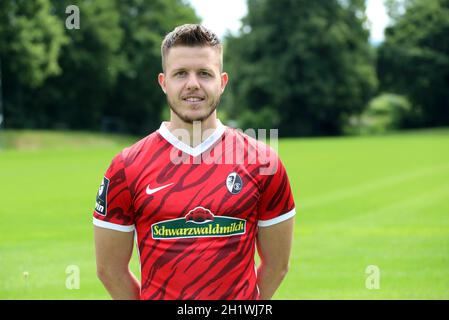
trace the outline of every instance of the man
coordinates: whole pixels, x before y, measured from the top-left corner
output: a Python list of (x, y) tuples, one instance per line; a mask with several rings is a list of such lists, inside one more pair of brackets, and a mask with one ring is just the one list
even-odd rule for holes
[[(222, 71), (222, 47), (216, 35), (199, 25), (182, 25), (166, 36), (161, 47), (163, 73), (159, 73), (158, 80), (171, 109), (170, 121), (162, 123), (160, 129), (116, 155), (106, 173), (98, 193), (94, 215), (97, 274), (113, 299), (270, 299), (275, 292), (287, 272), (293, 232), (294, 203), (287, 175), (276, 154), (264, 144), (222, 124), (217, 118), (216, 109), (228, 81), (228, 75)], [(141, 282), (129, 271), (129, 263), (132, 252), (134, 235), (138, 246), (141, 269)], [(260, 258), (260, 265), (256, 268), (254, 258), (256, 247)]]

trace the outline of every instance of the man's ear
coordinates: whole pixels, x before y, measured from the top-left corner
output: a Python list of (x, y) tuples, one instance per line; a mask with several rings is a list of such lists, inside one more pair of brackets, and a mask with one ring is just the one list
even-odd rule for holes
[(228, 74), (225, 72), (224, 71), (221, 75), (221, 85), (222, 93), (223, 93), (228, 82), (229, 78), (228, 79)]
[(158, 78), (158, 82), (161, 87), (162, 91), (163, 91), (165, 95), (166, 93), (165, 76), (165, 74), (163, 73), (159, 73)]

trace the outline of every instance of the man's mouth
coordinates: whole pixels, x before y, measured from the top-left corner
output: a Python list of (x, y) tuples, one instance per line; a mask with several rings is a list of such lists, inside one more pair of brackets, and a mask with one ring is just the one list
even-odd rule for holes
[(187, 96), (189, 97), (184, 97), (183, 100), (189, 102), (193, 103), (200, 102), (204, 100), (204, 98), (199, 96)]

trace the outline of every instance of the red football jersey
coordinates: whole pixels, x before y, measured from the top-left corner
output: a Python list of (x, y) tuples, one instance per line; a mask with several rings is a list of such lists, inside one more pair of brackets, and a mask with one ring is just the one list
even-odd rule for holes
[(126, 232), (135, 231), (141, 265), (141, 299), (259, 299), (256, 279), (255, 252), (258, 227), (267, 227), (286, 220), (295, 215), (295, 205), (286, 171), (275, 152), (265, 144), (250, 137), (237, 130), (226, 127), (219, 122), (218, 127), (206, 140), (194, 148), (182, 142), (162, 124), (159, 130), (153, 133), (116, 155), (106, 173), (97, 195), (97, 200), (93, 221), (95, 226)]

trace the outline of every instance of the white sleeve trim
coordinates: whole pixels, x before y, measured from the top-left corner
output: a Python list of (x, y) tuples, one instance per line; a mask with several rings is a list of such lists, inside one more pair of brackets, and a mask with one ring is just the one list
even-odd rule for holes
[(274, 225), (289, 219), (295, 215), (296, 213), (295, 208), (292, 209), (292, 210), (275, 218), (268, 220), (259, 220), (258, 222), (258, 226), (261, 227), (266, 227)]
[(121, 225), (108, 222), (97, 219), (94, 216), (93, 220), (93, 224), (98, 227), (114, 230), (122, 232), (130, 232), (134, 231), (135, 228), (134, 225)]

